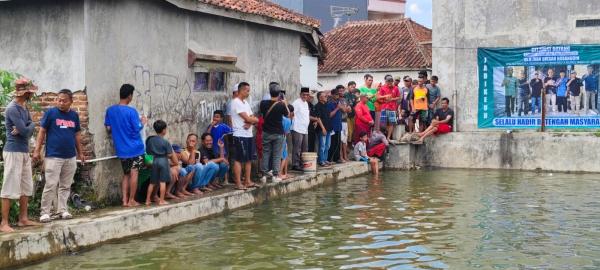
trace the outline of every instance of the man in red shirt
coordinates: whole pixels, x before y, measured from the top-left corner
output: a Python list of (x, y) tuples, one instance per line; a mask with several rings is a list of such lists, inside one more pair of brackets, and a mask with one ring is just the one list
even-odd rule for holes
[(380, 125), (386, 125), (386, 136), (389, 141), (391, 138), (394, 128), (397, 124), (397, 116), (396, 114), (398, 106), (398, 102), (401, 98), (400, 93), (397, 86), (394, 85), (394, 78), (390, 75), (385, 75), (385, 84), (381, 86), (378, 92), (377, 97), (378, 101), (382, 104), (381, 111)]

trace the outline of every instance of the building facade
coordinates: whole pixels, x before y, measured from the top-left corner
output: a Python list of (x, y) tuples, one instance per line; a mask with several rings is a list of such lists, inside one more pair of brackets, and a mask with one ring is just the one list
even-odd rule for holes
[[(277, 81), (294, 97), (299, 91), (301, 78), (316, 73), (320, 47), (317, 31), (318, 21), (283, 9), (273, 4), (262, 6), (263, 1), (248, 1), (252, 6), (242, 11), (228, 6), (226, 1), (159, 0), (147, 1), (138, 0), (122, 1), (61, 0), (57, 1), (16, 1), (0, 2), (0, 24), (5, 29), (0, 44), (0, 68), (20, 73), (34, 80), (42, 91), (55, 92), (63, 88), (86, 91), (89, 104), (89, 131), (93, 138), (92, 149), (96, 157), (114, 156), (112, 141), (103, 124), (106, 107), (118, 102), (120, 84), (130, 83), (137, 87), (132, 106), (150, 119), (145, 131), (149, 136), (152, 132), (151, 123), (161, 118), (169, 124), (168, 140), (177, 143), (183, 143), (188, 132), (202, 133), (210, 121), (213, 111), (224, 107), (234, 85), (242, 80), (251, 84), (251, 103), (255, 108), (268, 87), (268, 82)], [(121, 171), (116, 159), (96, 163), (92, 173), (94, 188), (99, 199), (119, 196)]]

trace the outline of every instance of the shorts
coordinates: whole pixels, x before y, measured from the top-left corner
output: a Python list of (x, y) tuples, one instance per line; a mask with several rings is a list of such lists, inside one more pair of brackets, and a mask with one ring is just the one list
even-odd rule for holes
[(153, 161), (151, 172), (151, 177), (150, 179), (152, 184), (158, 184), (162, 182), (170, 182), (171, 180), (169, 161), (166, 157), (155, 157)]
[(437, 128), (437, 132), (436, 130), (435, 134), (444, 134), (452, 132), (452, 126), (448, 124), (444, 123), (440, 123)]
[(340, 135), (340, 139), (342, 143), (347, 143), (348, 139), (348, 134), (349, 136), (348, 129), (348, 123), (346, 122), (342, 122), (342, 129)]
[(396, 111), (390, 110), (383, 110), (381, 113), (380, 120), (380, 124), (382, 125), (387, 124), (391, 125), (395, 125), (397, 124), (397, 120)]
[(2, 198), (17, 200), (22, 196), (33, 196), (33, 185), (31, 161), (29, 153), (13, 152), (3, 152), (4, 166), (4, 180), (0, 194), (1, 199)]
[(122, 168), (125, 175), (129, 175), (130, 174), (132, 169), (141, 170), (144, 166), (144, 161), (143, 154), (139, 156), (130, 158), (120, 159)]
[(358, 161), (362, 162), (369, 163), (370, 159), (366, 157), (362, 157), (362, 155)]
[(429, 117), (428, 110), (418, 110), (414, 113), (416, 114), (411, 114), (413, 117), (412, 121), (415, 122), (418, 118), (421, 123), (427, 123)]
[(257, 159), (255, 143), (254, 138), (250, 137), (235, 137), (234, 135), (233, 140), (235, 151), (233, 158), (235, 161), (242, 162), (249, 162)]

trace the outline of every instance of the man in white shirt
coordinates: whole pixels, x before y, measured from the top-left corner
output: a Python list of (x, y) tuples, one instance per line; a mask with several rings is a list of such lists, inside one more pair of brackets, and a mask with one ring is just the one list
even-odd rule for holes
[(294, 112), (295, 117), (292, 126), (292, 141), (293, 145), (292, 166), (292, 170), (301, 171), (303, 170), (301, 155), (302, 152), (308, 152), (308, 128), (311, 120), (309, 106), (307, 100), (310, 95), (309, 88), (303, 87), (300, 92), (300, 97), (293, 102)]
[[(231, 103), (231, 114), (233, 133), (234, 152), (233, 155), (234, 163), (233, 170), (236, 189), (243, 190), (254, 187), (259, 187), (251, 181), (251, 162), (257, 159), (255, 143), (253, 137), (252, 126), (258, 122), (258, 118), (253, 115), (250, 104), (247, 100), (250, 92), (250, 85), (245, 82), (238, 83), (238, 94), (237, 98), (233, 99)], [(242, 186), (241, 179), (242, 166), (245, 174), (245, 182)]]

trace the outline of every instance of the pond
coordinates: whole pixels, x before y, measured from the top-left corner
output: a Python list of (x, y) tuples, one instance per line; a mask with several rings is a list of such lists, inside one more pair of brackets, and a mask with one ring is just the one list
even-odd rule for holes
[(97, 248), (77, 254), (60, 256), (27, 269), (361, 269), (369, 268), (394, 269), (600, 269), (600, 185), (597, 175), (473, 170), (424, 170), (409, 172), (385, 172), (379, 181), (366, 176), (354, 178), (331, 186), (323, 187), (194, 223), (181, 225), (159, 234), (105, 244)]

